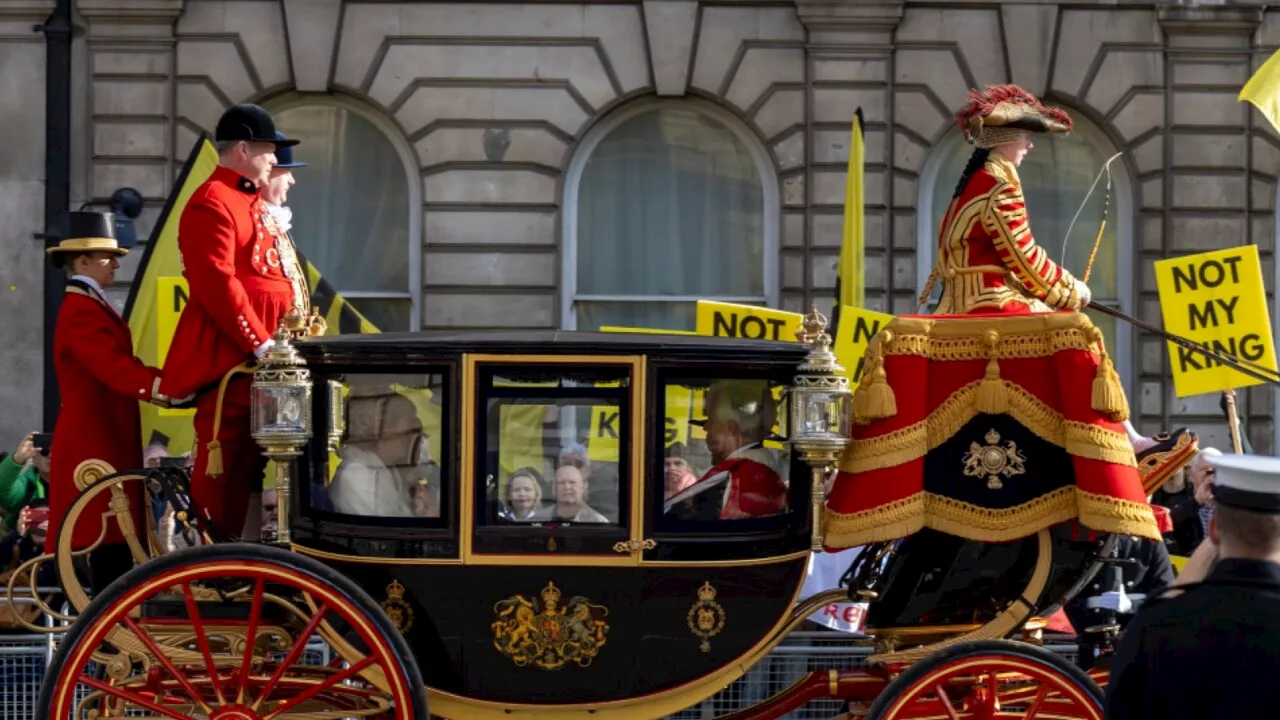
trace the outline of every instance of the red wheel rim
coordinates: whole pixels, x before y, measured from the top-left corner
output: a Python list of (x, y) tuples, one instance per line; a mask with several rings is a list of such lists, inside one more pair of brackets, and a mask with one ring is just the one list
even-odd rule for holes
[[(390, 645), (356, 602), (306, 573), (272, 563), (241, 559), (198, 562), (142, 580), (98, 613), (57, 673), (51, 717), (66, 718), (75, 708), (98, 708), (103, 704), (136, 708), (173, 720), (195, 720), (193, 713), (210, 720), (286, 720), (301, 713), (312, 717), (326, 708), (337, 717), (349, 716), (385, 720), (415, 720), (408, 680)], [(295, 603), (309, 618), (293, 617), (293, 625), (301, 625), (288, 649), (271, 658), (253, 652), (265, 637), (264, 608), (269, 595), (289, 598), (299, 593), (308, 593), (319, 610), (310, 614), (302, 603)], [(344, 669), (298, 663), (321, 622), (340, 621), (369, 653)], [(228, 621), (202, 617), (201, 608), (209, 609), (213, 604), (196, 602), (192, 588), (214, 579), (221, 586), (241, 589), (226, 596), (233, 605), (247, 596), (247, 619), (231, 621), (245, 630), (243, 650), (230, 645), (219, 648), (211, 640)], [(112, 630), (128, 631), (145, 647), (150, 663), (149, 672), (134, 662), (118, 678), (102, 680), (84, 672)], [(167, 626), (189, 628), (198, 652), (187, 651), (183, 662), (172, 660), (152, 635)], [(162, 596), (165, 601), (184, 605), (187, 618), (179, 622), (135, 620), (130, 612)], [(366, 683), (361, 687), (362, 673), (379, 669), (390, 692), (384, 692)], [(76, 699), (76, 687), (87, 687), (96, 706)]]
[(1103, 711), (1087, 690), (1055, 668), (1033, 660), (1004, 654), (982, 654), (958, 658), (932, 669), (898, 695), (882, 716), (881, 720), (989, 720), (1018, 718), (1028, 720), (1104, 720)]

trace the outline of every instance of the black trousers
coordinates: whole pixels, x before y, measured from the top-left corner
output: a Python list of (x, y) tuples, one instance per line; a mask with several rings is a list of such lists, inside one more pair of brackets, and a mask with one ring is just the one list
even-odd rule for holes
[(91, 596), (96, 596), (114, 581), (130, 571), (133, 566), (133, 558), (126, 543), (103, 544), (89, 554), (88, 559), (87, 577)]

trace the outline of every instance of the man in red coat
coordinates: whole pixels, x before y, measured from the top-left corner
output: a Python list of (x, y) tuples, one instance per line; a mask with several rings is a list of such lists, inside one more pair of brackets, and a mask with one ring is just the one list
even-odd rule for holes
[(723, 381), (713, 385), (707, 392), (705, 402), (707, 418), (693, 423), (703, 425), (707, 433), (706, 441), (713, 465), (697, 482), (666, 500), (665, 511), (681, 519), (692, 520), (753, 518), (777, 514), (787, 510), (787, 487), (779, 473), (780, 457), (762, 444), (772, 425), (772, 398), (766, 383), (747, 381)]
[[(105, 298), (104, 289), (113, 283), (120, 256), (129, 252), (114, 240), (114, 219), (109, 213), (72, 212), (69, 237), (47, 250), (56, 265), (66, 267), (70, 276), (56, 322), (53, 358), (62, 401), (50, 451), (49, 527), (45, 544), (46, 553), (55, 550), (59, 525), (80, 491), (73, 476), (78, 466), (86, 460), (101, 460), (117, 472), (142, 468), (139, 400), (169, 407), (170, 399), (159, 391), (161, 372), (134, 357), (130, 327)], [(111, 519), (102, 545), (90, 557), (91, 585), (98, 590), (133, 566), (117, 522)], [(109, 493), (99, 496), (77, 523), (72, 534), (75, 549), (87, 548), (96, 540), (101, 530), (100, 516), (108, 510)], [(129, 493), (136, 528), (142, 533), (142, 496), (138, 482), (123, 487)]]
[(208, 513), (221, 532), (238, 537), (242, 533), (251, 492), (259, 492), (266, 461), (250, 433), (250, 389), (254, 361), (263, 357), (273, 344), (272, 336), (287, 315), (308, 315), (308, 295), (291, 278), (292, 244), (271, 216), (259, 194), (277, 163), (276, 150), (298, 144), (278, 135), (269, 113), (254, 104), (230, 107), (216, 125), (215, 140), (220, 160), (211, 177), (192, 194), (179, 221), (179, 246), (191, 297), (176, 327), (160, 390), (171, 396), (196, 395), (195, 435), (196, 441), (192, 494), (195, 502)]

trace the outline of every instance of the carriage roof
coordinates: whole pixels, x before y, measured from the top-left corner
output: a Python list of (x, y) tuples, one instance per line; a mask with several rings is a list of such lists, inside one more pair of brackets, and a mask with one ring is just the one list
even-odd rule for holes
[(330, 356), (380, 357), (384, 359), (451, 356), (467, 353), (488, 353), (510, 355), (644, 355), (690, 361), (731, 359), (738, 363), (754, 364), (799, 363), (810, 347), (802, 343), (676, 334), (671, 335), (589, 332), (553, 330), (475, 331), (436, 331), (426, 331), (371, 334), (350, 334), (313, 338), (297, 343), (298, 350), (309, 360), (322, 360)]

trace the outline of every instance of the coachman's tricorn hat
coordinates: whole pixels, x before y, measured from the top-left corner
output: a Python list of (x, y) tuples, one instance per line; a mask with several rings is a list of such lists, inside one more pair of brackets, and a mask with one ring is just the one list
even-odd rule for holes
[(128, 254), (128, 249), (120, 247), (114, 235), (115, 221), (112, 213), (85, 211), (69, 212), (68, 236), (56, 245), (46, 249), (46, 253), (52, 256), (55, 264), (60, 266), (67, 255), (80, 253), (101, 252), (123, 255)]
[(248, 102), (230, 107), (221, 117), (216, 125), (214, 138), (216, 142), (231, 141), (241, 141), (271, 143), (278, 148), (297, 145), (300, 141), (295, 139), (288, 139), (278, 134), (270, 114), (260, 106)]
[(989, 85), (985, 91), (970, 90), (967, 104), (955, 117), (956, 123), (965, 134), (966, 140), (980, 148), (991, 148), (1016, 140), (1020, 132), (1063, 134), (1069, 133), (1073, 128), (1073, 122), (1069, 115), (1060, 109), (1047, 107), (1031, 94), (1016, 85)]
[(1209, 455), (1205, 453), (1204, 458), (1214, 469), (1213, 497), (1216, 504), (1262, 513), (1280, 513), (1280, 458), (1264, 456), (1235, 454)]

